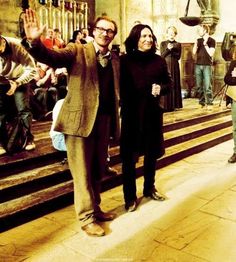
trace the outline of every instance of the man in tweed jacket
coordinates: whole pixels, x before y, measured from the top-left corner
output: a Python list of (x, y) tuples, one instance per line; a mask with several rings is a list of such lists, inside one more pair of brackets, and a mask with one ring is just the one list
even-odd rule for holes
[(100, 200), (100, 191), (101, 177), (105, 173), (108, 142), (110, 137), (118, 140), (119, 134), (119, 117), (118, 113), (119, 93), (119, 58), (109, 50), (108, 46), (114, 38), (117, 32), (117, 26), (115, 22), (107, 17), (100, 17), (95, 21), (93, 31), (94, 41), (84, 45), (73, 43), (69, 43), (64, 49), (54, 50), (49, 50), (41, 44), (40, 37), (44, 28), (39, 27), (35, 12), (30, 9), (25, 12), (24, 25), (26, 37), (22, 42), (25, 46), (30, 54), (37, 60), (54, 68), (62, 67), (66, 67), (69, 73), (68, 92), (59, 114), (54, 130), (64, 133), (65, 135), (69, 166), (74, 182), (74, 195), (75, 209), (81, 224), (81, 228), (89, 235), (96, 236), (101, 236), (105, 234), (104, 229), (95, 221), (106, 221), (111, 220), (116, 216), (112, 213), (105, 213), (99, 208)]

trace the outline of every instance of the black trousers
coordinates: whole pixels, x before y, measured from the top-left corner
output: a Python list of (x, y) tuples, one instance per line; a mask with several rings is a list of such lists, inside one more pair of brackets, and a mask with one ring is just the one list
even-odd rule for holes
[[(136, 190), (136, 165), (135, 154), (129, 154), (126, 155), (123, 159), (122, 167), (123, 179), (123, 188), (124, 198), (126, 203), (133, 201), (137, 199)], [(156, 156), (150, 153), (145, 153), (144, 158), (143, 172), (144, 180), (143, 190), (143, 194), (147, 194), (150, 192), (152, 192), (155, 187), (155, 182), (156, 160)]]

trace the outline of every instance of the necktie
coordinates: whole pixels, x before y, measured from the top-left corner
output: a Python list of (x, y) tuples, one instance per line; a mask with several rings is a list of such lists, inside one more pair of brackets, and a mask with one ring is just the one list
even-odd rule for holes
[(110, 56), (111, 55), (102, 55), (100, 52), (97, 57), (97, 61), (99, 62), (102, 67), (106, 67), (108, 63)]

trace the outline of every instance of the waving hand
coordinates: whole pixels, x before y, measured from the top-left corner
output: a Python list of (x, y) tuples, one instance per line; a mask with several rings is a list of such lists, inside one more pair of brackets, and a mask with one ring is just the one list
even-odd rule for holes
[(44, 30), (46, 26), (45, 24), (43, 27), (41, 27), (39, 26), (39, 22), (36, 15), (35, 11), (31, 9), (27, 9), (24, 16), (24, 28), (27, 39), (31, 41), (39, 39)]

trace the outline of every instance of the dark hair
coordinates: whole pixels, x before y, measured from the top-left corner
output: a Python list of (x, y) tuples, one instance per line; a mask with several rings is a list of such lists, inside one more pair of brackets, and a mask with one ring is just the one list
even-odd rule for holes
[(144, 28), (148, 28), (151, 32), (153, 37), (153, 43), (150, 51), (154, 53), (156, 52), (156, 42), (157, 40), (155, 35), (154, 35), (152, 30), (150, 26), (143, 24), (136, 24), (131, 30), (129, 34), (129, 35), (125, 41), (126, 52), (128, 53), (132, 53), (132, 52), (137, 50), (138, 48), (138, 42), (140, 38), (141, 34), (141, 32)]
[(116, 22), (110, 18), (106, 16), (101, 16), (97, 18), (96, 19), (93, 24), (93, 29), (94, 29), (99, 21), (103, 20), (113, 23), (114, 27), (114, 37), (117, 33), (118, 29)]
[(57, 28), (56, 28), (52, 30), (55, 31), (53, 32), (60, 33), (60, 30)]
[(82, 34), (81, 30), (76, 30), (72, 32), (74, 33), (73, 34), (72, 38), (73, 42), (75, 42), (78, 34), (81, 33)]
[(3, 52), (2, 51), (1, 55), (5, 54), (3, 55), (9, 54), (13, 53), (12, 52), (11, 48), (6, 38), (4, 38), (1, 34), (0, 36), (0, 46), (5, 43), (5, 48)]

